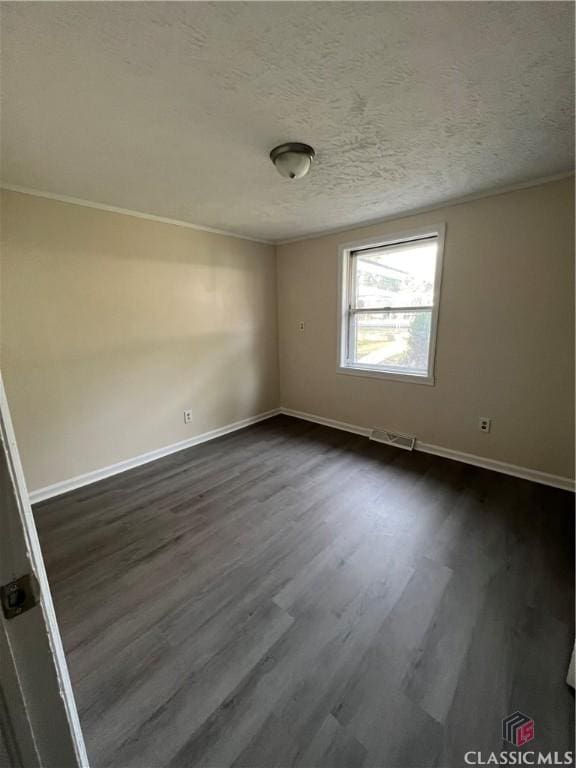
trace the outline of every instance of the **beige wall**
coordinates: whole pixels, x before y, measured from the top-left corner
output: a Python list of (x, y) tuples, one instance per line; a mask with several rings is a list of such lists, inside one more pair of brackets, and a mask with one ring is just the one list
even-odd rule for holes
[[(1, 364), (17, 438), (29, 488), (35, 489), (142, 454), (277, 407), (278, 385), (275, 252), (272, 246), (6, 191), (2, 193)], [(183, 409), (193, 409), (193, 425), (183, 424)]]
[[(572, 178), (380, 224), (278, 247), (278, 270), (281, 401), (285, 407), (361, 426), (391, 428), (411, 434), (428, 443), (566, 477), (574, 477), (574, 211)], [(339, 244), (445, 220), (447, 225), (434, 387), (336, 374), (337, 265)], [(493, 418), (491, 434), (481, 434), (476, 426), (480, 415)], [(300, 320), (307, 324), (304, 332), (297, 331)]]
[[(281, 391), (278, 395), (275, 258), (272, 246), (5, 191), (2, 196), (0, 360), (29, 487), (35, 489), (136, 456), (282, 405), (292, 409), (368, 427), (379, 426), (414, 434), (424, 442), (566, 477), (574, 477), (574, 317), (573, 304), (574, 218), (572, 178), (381, 224), (282, 246), (277, 249)], [(440, 221), (447, 225), (434, 387), (336, 374), (337, 261), (338, 244)], [(493, 418), (492, 432), (486, 436), (476, 429), (479, 415)], [(183, 409), (193, 408), (193, 425), (183, 424)], [(301, 319), (307, 330), (298, 332)]]

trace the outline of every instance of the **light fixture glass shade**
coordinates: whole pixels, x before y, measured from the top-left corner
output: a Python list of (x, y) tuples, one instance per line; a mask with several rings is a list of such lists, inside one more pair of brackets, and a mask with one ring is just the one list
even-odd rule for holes
[(286, 178), (291, 179), (296, 179), (301, 178), (309, 172), (315, 153), (313, 148), (308, 145), (295, 142), (277, 146), (270, 154), (271, 159), (280, 174)]
[(279, 173), (283, 176), (291, 179), (300, 178), (304, 176), (309, 172), (311, 164), (311, 160), (309, 156), (299, 152), (286, 152), (278, 157), (274, 163)]

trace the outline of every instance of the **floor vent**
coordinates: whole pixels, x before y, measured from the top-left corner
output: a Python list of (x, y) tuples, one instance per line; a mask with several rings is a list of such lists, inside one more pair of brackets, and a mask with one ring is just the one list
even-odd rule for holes
[(409, 451), (413, 450), (416, 438), (388, 431), (380, 430), (372, 430), (370, 436), (370, 440), (395, 446)]

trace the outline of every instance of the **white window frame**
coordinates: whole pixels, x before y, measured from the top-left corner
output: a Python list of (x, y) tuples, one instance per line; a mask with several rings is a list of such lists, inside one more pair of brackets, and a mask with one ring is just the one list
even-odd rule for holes
[[(406, 382), (434, 385), (434, 372), (439, 310), (446, 225), (441, 223), (411, 229), (393, 234), (345, 244), (339, 246), (339, 280), (337, 373)], [(391, 368), (383, 369), (349, 362), (348, 353), (351, 310), (351, 297), (350, 293), (353, 288), (351, 276), (351, 254), (356, 251), (369, 248), (383, 247), (426, 238), (437, 237), (437, 253), (433, 297), (427, 374), (410, 373), (405, 371), (395, 371)]]

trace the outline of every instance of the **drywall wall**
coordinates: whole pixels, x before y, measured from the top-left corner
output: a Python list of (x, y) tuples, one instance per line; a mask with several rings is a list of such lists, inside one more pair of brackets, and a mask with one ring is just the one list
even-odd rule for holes
[[(1, 212), (1, 366), (28, 487), (33, 490), (131, 458), (278, 407), (278, 385), (275, 252), (273, 246), (3, 190)], [(193, 409), (193, 424), (184, 425), (183, 409)]]
[[(279, 246), (278, 251), (278, 281), (281, 397), (282, 406), (364, 427), (385, 427), (415, 435), (423, 442), (569, 478), (574, 476), (574, 178), (567, 179), (353, 230)], [(338, 246), (343, 243), (443, 221), (447, 225), (437, 344), (434, 386), (337, 374), (336, 369), (337, 330)], [(478, 430), (479, 416), (492, 417), (492, 431), (487, 435)], [(305, 321), (305, 332), (298, 332), (298, 322)]]

